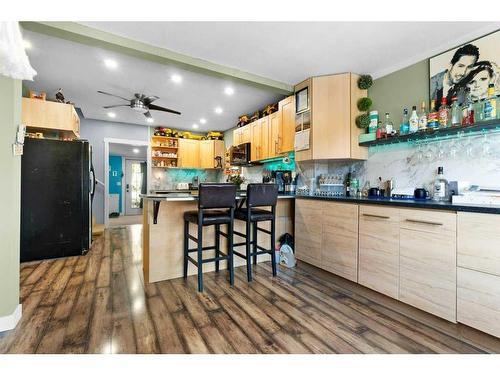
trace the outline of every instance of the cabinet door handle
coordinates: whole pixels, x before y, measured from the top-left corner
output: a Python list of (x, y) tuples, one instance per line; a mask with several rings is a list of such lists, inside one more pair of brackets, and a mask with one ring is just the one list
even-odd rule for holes
[(372, 214), (367, 214), (363, 213), (362, 215), (368, 217), (378, 218), (383, 219), (390, 219), (390, 217), (389, 216), (385, 216)]
[(441, 226), (444, 224), (442, 223), (427, 221), (418, 220), (410, 219), (406, 219), (407, 222), (423, 224), (431, 225), (436, 226)]

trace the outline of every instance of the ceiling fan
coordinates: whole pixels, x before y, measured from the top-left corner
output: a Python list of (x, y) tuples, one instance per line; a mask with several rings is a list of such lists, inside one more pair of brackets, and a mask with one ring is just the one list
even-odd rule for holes
[(135, 111), (143, 113), (147, 120), (152, 122), (153, 118), (149, 110), (154, 110), (166, 112), (175, 114), (180, 115), (181, 113), (177, 111), (163, 107), (151, 104), (160, 97), (156, 96), (147, 96), (143, 94), (136, 93), (132, 99), (128, 99), (117, 95), (98, 90), (98, 93), (115, 97), (122, 99), (128, 102), (127, 104), (121, 104), (106, 106), (102, 107), (106, 109), (118, 107), (129, 107)]

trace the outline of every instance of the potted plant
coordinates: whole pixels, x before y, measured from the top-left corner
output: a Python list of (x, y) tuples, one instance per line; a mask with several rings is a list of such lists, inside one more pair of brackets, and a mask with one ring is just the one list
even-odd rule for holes
[(242, 175), (238, 174), (232, 174), (228, 176), (228, 182), (232, 183), (236, 185), (238, 190), (242, 189), (241, 188), (241, 184), (245, 182), (246, 180)]

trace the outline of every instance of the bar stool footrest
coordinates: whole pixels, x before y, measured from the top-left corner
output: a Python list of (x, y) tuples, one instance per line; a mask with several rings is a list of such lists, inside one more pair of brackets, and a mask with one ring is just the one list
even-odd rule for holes
[[(207, 247), (202, 247), (202, 251), (211, 250), (215, 250), (216, 247), (214, 246), (209, 246)], [(193, 249), (188, 249), (188, 253), (195, 252), (199, 251), (198, 250), (197, 248), (191, 248)]]

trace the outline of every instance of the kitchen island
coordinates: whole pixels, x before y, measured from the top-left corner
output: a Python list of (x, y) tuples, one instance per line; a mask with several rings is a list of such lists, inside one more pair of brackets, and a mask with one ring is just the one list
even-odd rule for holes
[[(140, 196), (144, 199), (143, 216), (143, 265), (144, 279), (147, 283), (183, 277), (183, 215), (185, 211), (197, 210), (198, 197), (196, 192), (183, 192), (181, 193), (149, 194)], [(293, 234), (294, 196), (280, 194), (276, 210), (276, 241), (285, 233)], [(203, 246), (214, 245), (214, 226), (204, 227), (203, 234)], [(259, 245), (269, 248), (270, 244), (269, 236), (259, 235)], [(245, 233), (245, 223), (239, 220), (235, 220), (235, 230)], [(234, 266), (238, 267), (246, 264), (244, 259), (234, 256)], [(215, 263), (206, 263), (203, 268), (203, 272), (209, 272), (215, 269)], [(245, 193), (240, 191), (237, 196), (239, 206), (245, 198)], [(270, 257), (266, 255), (258, 256), (258, 262), (270, 261)], [(226, 239), (221, 237), (221, 249), (224, 253), (226, 249)], [(270, 229), (270, 222), (261, 222), (258, 227)], [(196, 268), (191, 265), (188, 269), (188, 275), (196, 274)], [(214, 257), (213, 251), (204, 251), (204, 257)], [(221, 269), (227, 269), (227, 262), (223, 260), (220, 264)], [(242, 243), (244, 239), (235, 235), (235, 242)], [(190, 248), (194, 248), (196, 244), (190, 240)], [(194, 224), (189, 224), (193, 227), (189, 230), (194, 233)], [(221, 230), (228, 231), (224, 225)]]

